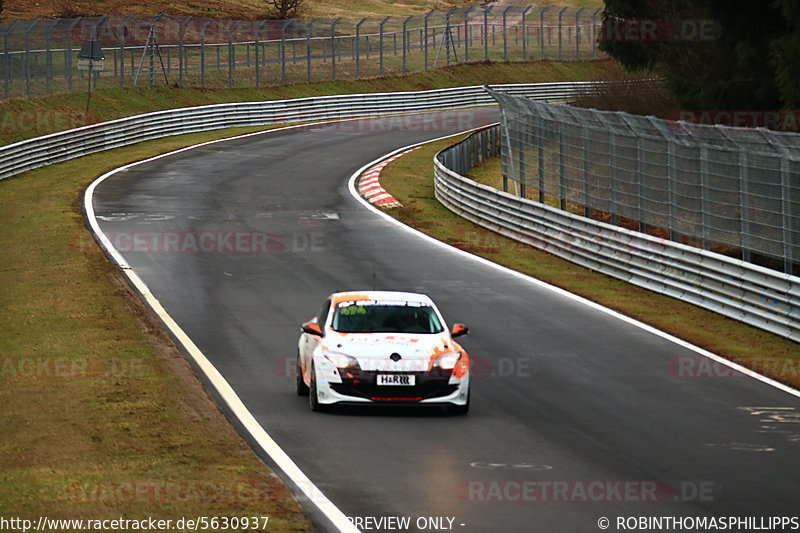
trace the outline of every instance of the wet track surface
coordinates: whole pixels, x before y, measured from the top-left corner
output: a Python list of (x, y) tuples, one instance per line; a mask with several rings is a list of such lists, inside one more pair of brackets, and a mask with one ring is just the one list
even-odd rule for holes
[[(113, 176), (97, 187), (94, 203), (100, 225), (175, 320), (222, 373), (261, 424), (321, 490), (349, 517), (411, 517), (412, 532), (419, 517), (451, 517), (455, 532), (598, 531), (597, 520), (622, 516), (787, 516), (800, 509), (800, 399), (752, 379), (722, 374), (715, 378), (692, 378), (706, 361), (689, 350), (586, 305), (422, 239), (377, 216), (350, 196), (345, 181), (356, 169), (396, 148), (496, 120), (496, 111), (467, 111), (396, 120), (369, 120), (271, 133), (209, 145), (131, 168)], [(314, 315), (325, 296), (337, 290), (372, 288), (426, 292), (436, 301), (448, 322), (468, 323), (472, 333), (460, 342), (476, 360), (471, 413), (463, 417), (447, 417), (438, 410), (350, 409), (320, 414), (310, 412), (305, 399), (294, 395), (294, 360), (300, 323)], [(427, 524), (421, 531), (447, 530), (448, 521)]]

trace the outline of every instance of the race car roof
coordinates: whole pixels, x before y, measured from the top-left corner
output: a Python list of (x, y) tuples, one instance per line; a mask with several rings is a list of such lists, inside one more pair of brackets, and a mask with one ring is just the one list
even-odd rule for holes
[(433, 302), (427, 295), (416, 293), (396, 291), (348, 291), (331, 294), (331, 299), (332, 303), (363, 300), (390, 300), (422, 303), (433, 306)]

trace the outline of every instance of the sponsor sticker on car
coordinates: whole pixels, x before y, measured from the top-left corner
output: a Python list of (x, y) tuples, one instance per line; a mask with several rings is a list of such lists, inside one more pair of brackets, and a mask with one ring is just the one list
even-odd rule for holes
[(415, 386), (415, 376), (407, 374), (377, 374), (377, 385), (382, 386)]

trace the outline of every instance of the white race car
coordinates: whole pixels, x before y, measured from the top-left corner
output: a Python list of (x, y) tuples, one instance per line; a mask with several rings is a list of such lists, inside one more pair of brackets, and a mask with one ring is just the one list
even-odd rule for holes
[(457, 323), (449, 331), (439, 311), (428, 296), (414, 293), (382, 291), (336, 292), (327, 299), (316, 317), (303, 325), (298, 345), (297, 368), (297, 394), (309, 397), (310, 408), (316, 412), (334, 404), (443, 405), (453, 414), (468, 413), (470, 390), (470, 367), (468, 354), (453, 339), (468, 333), (468, 327)]

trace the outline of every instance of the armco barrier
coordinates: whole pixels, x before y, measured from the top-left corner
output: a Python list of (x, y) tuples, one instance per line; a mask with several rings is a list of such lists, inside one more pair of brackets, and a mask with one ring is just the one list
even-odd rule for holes
[(792, 276), (728, 257), (582, 217), (531, 200), (520, 198), (466, 178), (450, 169), (456, 167), (463, 170), (487, 154), (489, 141), (498, 138), (497, 125), (474, 133), (463, 141), (439, 153), (434, 159), (436, 198), (453, 212), (479, 225), (521, 242), (543, 250), (583, 266), (648, 289), (671, 296), (796, 341), (800, 341), (800, 277)]
[[(250, 126), (414, 112), (497, 105), (482, 87), (474, 86), (414, 92), (382, 93), (328, 96), (272, 101), (219, 104), (154, 112), (78, 128), (14, 143), (0, 148), (0, 180), (28, 170), (93, 153), (162, 137), (231, 127)], [(540, 99), (562, 100), (592, 89), (597, 83), (585, 82), (502, 85), (491, 86), (499, 90)]]

